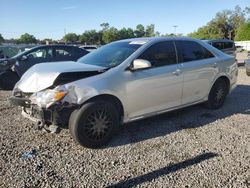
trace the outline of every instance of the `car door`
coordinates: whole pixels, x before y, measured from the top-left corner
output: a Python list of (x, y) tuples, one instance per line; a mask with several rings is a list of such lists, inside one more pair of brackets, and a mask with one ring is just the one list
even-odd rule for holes
[(181, 104), (182, 87), (183, 77), (180, 71), (180, 66), (181, 65), (177, 64), (176, 52), (174, 44), (172, 41), (165, 41), (153, 45), (143, 52), (137, 59), (142, 59), (147, 60), (151, 62), (152, 66), (151, 68), (142, 70), (134, 71), (128, 71), (126, 72), (128, 80), (126, 89), (127, 91), (127, 99), (129, 112), (128, 116), (131, 119), (148, 114), (157, 112), (166, 109), (178, 106)]
[(16, 64), (16, 69), (19, 75), (21, 75), (25, 72), (31, 67), (34, 65), (39, 63), (50, 62), (52, 61), (52, 48), (50, 47), (39, 47), (41, 48), (37, 48), (33, 50), (32, 50), (19, 58), (17, 63)]
[(71, 47), (65, 46), (55, 46), (54, 49), (54, 61), (73, 61), (74, 59), (73, 51)]
[(216, 59), (212, 53), (207, 50), (207, 49), (197, 42), (193, 41), (177, 41), (175, 42), (177, 49), (178, 57), (178, 61), (182, 64), (183, 84), (182, 105), (197, 102), (205, 98), (208, 94), (211, 85), (216, 75), (217, 70)]

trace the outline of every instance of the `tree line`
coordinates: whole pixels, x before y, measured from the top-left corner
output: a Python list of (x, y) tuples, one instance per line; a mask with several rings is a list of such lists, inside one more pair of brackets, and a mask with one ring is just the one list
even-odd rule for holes
[[(241, 9), (238, 5), (232, 10), (224, 10), (217, 13), (214, 18), (205, 25), (199, 28), (195, 32), (190, 33), (186, 35), (193, 38), (202, 39), (214, 39), (223, 38), (235, 40), (237, 41), (250, 40), (250, 7), (246, 7), (245, 9)], [(157, 31), (155, 31), (155, 24), (146, 25), (138, 24), (135, 29), (130, 28), (126, 28), (118, 29), (112, 26), (108, 23), (100, 23), (101, 30), (87, 30), (79, 35), (75, 33), (68, 33), (62, 38), (61, 42), (70, 43), (93, 44), (97, 45), (101, 45), (109, 43), (113, 41), (129, 38), (133, 38), (161, 36), (176, 36), (172, 33), (168, 34), (161, 34)], [(35, 43), (45, 43), (45, 41), (49, 41), (51, 43), (56, 43), (59, 41), (53, 41), (52, 39), (48, 39), (38, 40), (32, 35), (26, 33), (22, 35), (17, 39), (5, 40), (0, 33), (0, 44), (6, 41), (19, 44), (20, 43), (28, 44)], [(182, 36), (182, 34), (177, 34), (177, 36)]]
[(187, 35), (190, 37), (201, 39), (215, 39), (222, 38), (234, 40), (238, 41), (249, 40), (250, 40), (250, 20), (249, 16), (250, 12), (250, 7), (246, 7), (245, 9), (241, 9), (239, 6), (235, 6), (234, 10), (224, 10), (220, 12), (217, 13), (214, 18), (205, 25), (201, 27), (196, 31), (189, 34)]

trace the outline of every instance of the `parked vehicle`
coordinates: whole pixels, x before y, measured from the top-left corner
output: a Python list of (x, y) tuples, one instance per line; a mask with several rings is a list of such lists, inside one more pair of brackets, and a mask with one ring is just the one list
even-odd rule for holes
[(121, 124), (130, 122), (169, 111), (200, 103), (205, 103), (208, 108), (215, 109), (220, 108), (223, 104), (227, 95), (236, 85), (238, 70), (234, 57), (228, 55), (199, 40), (184, 38), (149, 38), (129, 39), (111, 43), (102, 47), (80, 59), (80, 63), (64, 62), (60, 64), (52, 63), (48, 66), (44, 64), (35, 65), (24, 74), (13, 90), (13, 96), (9, 99), (14, 105), (23, 107), (23, 114), (37, 123), (37, 127), (54, 130), (54, 126), (61, 127), (69, 126), (70, 132), (75, 141), (83, 146), (93, 148), (101, 146), (107, 142), (115, 135)]
[(32, 66), (39, 63), (43, 63), (45, 62), (47, 63), (63, 61), (76, 61), (81, 57), (89, 53), (85, 50), (74, 46), (60, 45), (43, 45), (45, 46), (41, 46), (35, 47), (27, 51), (25, 51), (11, 58), (3, 59), (1, 60), (0, 65), (0, 88), (7, 89), (13, 89), (13, 88), (15, 84), (26, 71)]
[(236, 56), (236, 48), (234, 42), (234, 41), (226, 39), (215, 39), (213, 40), (203, 40), (206, 42), (216, 48), (220, 50), (229, 55)]
[(79, 47), (86, 50), (89, 52), (91, 52), (97, 49), (97, 46), (95, 45), (84, 45)]

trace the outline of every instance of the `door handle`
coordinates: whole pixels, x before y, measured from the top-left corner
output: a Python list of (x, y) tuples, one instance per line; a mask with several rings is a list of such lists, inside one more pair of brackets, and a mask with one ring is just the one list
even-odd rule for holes
[(175, 69), (177, 70), (173, 72), (174, 75), (179, 76), (180, 75), (182, 71), (179, 69)]

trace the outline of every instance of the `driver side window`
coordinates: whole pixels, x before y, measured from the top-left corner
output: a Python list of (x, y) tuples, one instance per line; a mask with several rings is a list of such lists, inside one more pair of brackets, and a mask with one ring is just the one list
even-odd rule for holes
[(52, 49), (48, 49), (44, 48), (43, 49), (39, 49), (32, 52), (28, 54), (27, 53), (28, 58), (35, 58), (33, 59), (42, 58), (47, 58), (52, 57)]
[(167, 42), (162, 42), (155, 44), (150, 47), (142, 54), (138, 57), (138, 59), (142, 59), (150, 61), (153, 67), (156, 67), (168, 65), (175, 64), (177, 63), (177, 59), (176, 54), (174, 43), (171, 41), (165, 41)]

